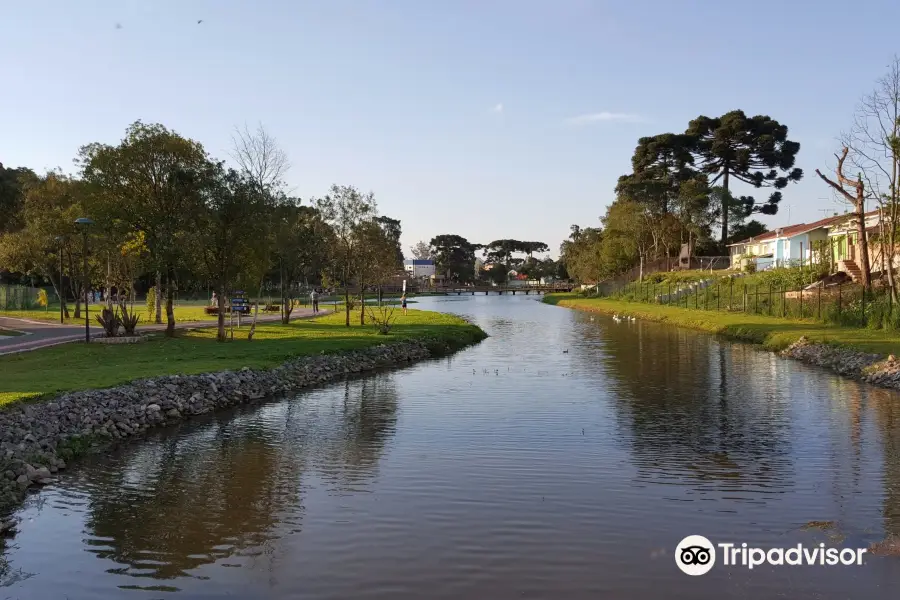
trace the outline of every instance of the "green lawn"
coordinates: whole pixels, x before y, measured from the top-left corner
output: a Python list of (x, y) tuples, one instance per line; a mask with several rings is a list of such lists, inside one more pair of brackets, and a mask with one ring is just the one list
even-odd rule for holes
[(784, 349), (804, 335), (813, 342), (833, 344), (883, 355), (900, 354), (900, 332), (837, 326), (806, 320), (781, 318), (732, 312), (708, 311), (600, 298), (586, 298), (576, 294), (548, 294), (543, 302), (565, 307), (612, 314), (627, 314), (642, 319), (669, 323), (724, 335), (731, 338), (761, 344), (772, 350)]
[(387, 342), (418, 338), (436, 338), (458, 347), (480, 340), (485, 336), (479, 328), (453, 316), (434, 312), (410, 310), (404, 317), (398, 309), (395, 324), (389, 336), (378, 335), (371, 325), (359, 326), (359, 312), (351, 314), (352, 327), (345, 327), (343, 313), (283, 325), (272, 323), (258, 324), (253, 342), (246, 341), (249, 324), (236, 331), (234, 341), (220, 343), (215, 340), (215, 328), (180, 332), (173, 340), (158, 336), (145, 343), (132, 345), (68, 344), (30, 352), (0, 357), (0, 405), (14, 401), (45, 396), (65, 391), (108, 387), (135, 379), (168, 374), (195, 374), (248, 367), (263, 368), (276, 366), (293, 357), (362, 348)]

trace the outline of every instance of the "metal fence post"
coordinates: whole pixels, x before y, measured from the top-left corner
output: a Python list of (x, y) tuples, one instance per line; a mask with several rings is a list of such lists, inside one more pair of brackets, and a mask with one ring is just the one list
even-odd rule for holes
[(786, 315), (786, 299), (785, 290), (786, 289), (782, 288), (782, 317), (783, 319)]
[(803, 289), (801, 286), (799, 289), (799, 296), (800, 294), (799, 303), (799, 318), (803, 320)]
[(718, 311), (720, 308), (721, 285), (721, 281), (720, 280), (719, 282), (717, 282), (716, 304), (716, 310)]
[(671, 303), (671, 281), (668, 282), (668, 287), (667, 304)]
[(772, 286), (770, 281), (768, 288), (769, 293), (768, 296), (768, 307), (767, 311), (769, 316), (773, 315), (772, 314)]
[(730, 289), (729, 300), (729, 305), (728, 309), (729, 313), (732, 309), (733, 303), (733, 285), (734, 279), (730, 277), (729, 284)]
[(822, 286), (818, 286), (818, 294), (817, 292), (818, 299), (817, 316), (817, 320), (821, 320), (821, 303), (822, 289), (824, 286), (824, 282)]

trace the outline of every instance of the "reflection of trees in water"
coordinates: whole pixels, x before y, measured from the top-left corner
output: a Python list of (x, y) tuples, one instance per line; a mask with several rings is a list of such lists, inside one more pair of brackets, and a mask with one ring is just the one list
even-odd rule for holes
[(380, 376), (316, 391), (293, 400), (268, 405), (209, 423), (189, 432), (165, 438), (136, 449), (116, 465), (92, 477), (87, 526), (93, 537), (86, 542), (94, 553), (123, 565), (117, 572), (139, 577), (171, 579), (188, 575), (192, 569), (235, 555), (265, 555), (270, 562), (276, 560), (272, 547), (280, 532), (299, 529), (302, 516), (301, 477), (314, 465), (345, 490), (374, 470), (396, 422), (396, 391), (389, 376)]
[[(764, 355), (747, 348), (725, 346), (708, 337), (681, 329), (642, 324), (638, 326), (610, 326), (586, 328), (585, 335), (602, 336), (603, 354), (603, 376), (610, 388), (610, 396), (629, 437), (640, 468), (646, 472), (668, 475), (671, 470), (702, 480), (735, 480), (765, 487), (780, 484), (790, 479), (791, 462), (786, 458), (791, 446), (788, 400), (774, 383)], [(580, 359), (597, 360), (591, 353), (576, 353)]]
[(392, 375), (385, 373), (366, 378), (346, 381), (343, 385), (340, 401), (335, 403), (337, 419), (331, 431), (327, 431), (316, 450), (318, 458), (317, 465), (323, 477), (341, 490), (350, 490), (357, 484), (372, 476), (383, 453), (386, 440), (395, 432), (397, 419), (397, 405), (398, 401), (396, 385)]
[(895, 392), (890, 392), (885, 390), (871, 389), (868, 394), (868, 400), (875, 412), (875, 416), (882, 441), (884, 470), (884, 527), (888, 535), (900, 536), (900, 400)]

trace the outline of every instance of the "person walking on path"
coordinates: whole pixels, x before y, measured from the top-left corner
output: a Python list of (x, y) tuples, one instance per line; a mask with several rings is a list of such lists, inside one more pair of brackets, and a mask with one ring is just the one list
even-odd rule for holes
[(313, 289), (310, 295), (313, 310), (314, 314), (319, 312), (318, 293), (316, 289)]
[(407, 297), (405, 293), (401, 296), (401, 301), (402, 311), (405, 316), (407, 313)]

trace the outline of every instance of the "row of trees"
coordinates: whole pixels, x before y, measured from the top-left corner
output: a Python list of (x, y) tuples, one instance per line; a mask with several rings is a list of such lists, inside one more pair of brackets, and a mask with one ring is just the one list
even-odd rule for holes
[[(446, 280), (461, 283), (469, 283), (479, 280), (492, 281), (496, 283), (505, 282), (509, 271), (514, 269), (519, 273), (538, 279), (547, 276), (559, 276), (559, 263), (548, 258), (540, 259), (533, 254), (548, 252), (549, 246), (542, 242), (507, 239), (494, 240), (488, 244), (473, 243), (461, 236), (453, 234), (443, 234), (434, 237), (428, 243), (420, 241), (409, 249), (416, 260), (434, 260), (436, 272), (444, 276)], [(483, 258), (477, 257), (481, 251)]]
[[(227, 294), (236, 289), (262, 290), (266, 282), (277, 281), (282, 300), (282, 319), (288, 322), (300, 284), (328, 284), (343, 288), (349, 300), (349, 288), (377, 284), (401, 268), (400, 221), (379, 215), (374, 195), (349, 186), (333, 186), (325, 196), (304, 202), (288, 194), (284, 178), (290, 165), (284, 152), (264, 128), (238, 130), (233, 138), (232, 166), (210, 157), (201, 144), (159, 125), (134, 122), (119, 145), (95, 143), (82, 147), (77, 156), (78, 175), (73, 177), (52, 171), (40, 176), (27, 169), (0, 169), (0, 269), (48, 280), (63, 299), (68, 291), (81, 300), (81, 242), (73, 225), (75, 218), (88, 216), (96, 223), (90, 228), (89, 279), (96, 285), (134, 292), (135, 281), (149, 279), (155, 293), (157, 323), (164, 303), (168, 335), (175, 333), (173, 302), (178, 282), (210, 286), (218, 292), (219, 339), (225, 340), (224, 313)], [(350, 326), (350, 302), (346, 303), (346, 323)]]
[[(793, 167), (800, 145), (788, 139), (788, 127), (765, 115), (747, 116), (742, 110), (735, 110), (718, 117), (701, 116), (691, 121), (683, 133), (666, 133), (639, 139), (632, 160), (632, 173), (620, 176), (615, 189), (616, 198), (608, 207), (599, 228), (573, 227), (569, 238), (561, 246), (561, 258), (572, 277), (582, 281), (594, 281), (624, 272), (639, 263), (677, 256), (682, 245), (688, 244), (694, 254), (725, 255), (727, 243), (764, 232), (766, 228), (756, 220), (746, 221), (752, 214), (776, 214), (783, 189), (802, 178), (802, 169)], [(769, 196), (761, 201), (750, 195), (735, 195), (733, 189), (735, 180), (752, 188), (771, 188)]]

